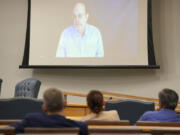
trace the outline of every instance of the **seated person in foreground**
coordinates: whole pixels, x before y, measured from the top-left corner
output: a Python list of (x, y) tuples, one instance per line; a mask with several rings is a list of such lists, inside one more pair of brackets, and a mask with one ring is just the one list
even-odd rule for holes
[(140, 121), (147, 121), (164, 122), (180, 122), (180, 115), (178, 114), (176, 114), (175, 109), (178, 103), (178, 98), (179, 100), (178, 94), (174, 91), (170, 89), (163, 89), (163, 90), (159, 92), (159, 111), (149, 111), (143, 114), (139, 120)]
[(79, 122), (71, 120), (65, 118), (64, 113), (64, 98), (63, 93), (59, 90), (55, 88), (51, 88), (47, 90), (46, 90), (43, 96), (43, 100), (44, 104), (42, 106), (44, 113), (34, 113), (26, 115), (24, 120), (23, 120), (19, 123), (10, 126), (15, 127), (16, 133), (22, 133), (24, 132), (24, 128), (29, 127), (35, 127), (54, 128), (67, 128), (74, 127), (80, 128), (80, 135), (87, 135), (88, 131), (87, 127), (87, 123), (83, 122)]
[(104, 100), (103, 96), (101, 92), (96, 90), (91, 90), (93, 91), (90, 91), (87, 97), (87, 103), (90, 110), (90, 114), (89, 114), (81, 119), (82, 121), (95, 120), (106, 120), (113, 121), (113, 120), (115, 121), (120, 120), (119, 116), (116, 110), (107, 111), (103, 111)]

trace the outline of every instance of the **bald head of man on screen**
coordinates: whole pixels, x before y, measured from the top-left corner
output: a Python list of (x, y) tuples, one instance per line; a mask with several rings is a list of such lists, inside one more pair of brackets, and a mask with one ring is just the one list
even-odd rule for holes
[(85, 4), (79, 2), (74, 5), (73, 12), (73, 25), (67, 28), (62, 32), (60, 37), (58, 46), (57, 50), (56, 55), (57, 58), (68, 57), (86, 58), (91, 57), (104, 57), (104, 53), (102, 37), (100, 32), (99, 29), (92, 25), (88, 24), (88, 21), (89, 15)]

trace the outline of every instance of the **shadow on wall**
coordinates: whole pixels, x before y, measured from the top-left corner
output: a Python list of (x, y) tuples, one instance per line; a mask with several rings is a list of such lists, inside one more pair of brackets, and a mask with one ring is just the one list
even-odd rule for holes
[(174, 75), (178, 72), (177, 66), (178, 68), (177, 61), (176, 63), (177, 57), (174, 55), (177, 53), (176, 46), (177, 48), (177, 43), (175, 39), (174, 38), (177, 34), (175, 31), (174, 27), (176, 26), (177, 18), (177, 17), (179, 13), (173, 10), (178, 8), (174, 6), (177, 5), (179, 1), (166, 0), (152, 0), (152, 11), (153, 19), (152, 17), (153, 25), (153, 35), (154, 39), (155, 51), (157, 61), (161, 66), (161, 70), (158, 72), (160, 73), (162, 78), (166, 79), (170, 78), (168, 77)]

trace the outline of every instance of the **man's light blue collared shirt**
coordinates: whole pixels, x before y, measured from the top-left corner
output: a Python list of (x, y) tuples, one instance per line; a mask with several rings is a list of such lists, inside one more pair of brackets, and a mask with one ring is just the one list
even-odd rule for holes
[(65, 29), (61, 35), (59, 43), (56, 54), (56, 57), (104, 57), (104, 54), (103, 43), (100, 31), (95, 27), (91, 25), (87, 24), (86, 25), (86, 30), (84, 36), (80, 36), (82, 35), (78, 32), (77, 31), (75, 26), (74, 25), (69, 27), (70, 28)]

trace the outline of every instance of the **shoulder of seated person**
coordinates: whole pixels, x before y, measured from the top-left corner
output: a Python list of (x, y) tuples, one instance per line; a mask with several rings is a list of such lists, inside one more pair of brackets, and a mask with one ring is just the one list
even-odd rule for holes
[(151, 115), (156, 114), (160, 111), (148, 111), (143, 114), (144, 115), (146, 116), (149, 115), (147, 116)]
[(107, 111), (104, 111), (102, 112), (109, 113), (117, 114), (117, 111), (115, 110), (111, 110)]
[(91, 114), (87, 114), (86, 116), (82, 117), (80, 121), (85, 121), (90, 120), (97, 115), (93, 113), (89, 113)]
[(33, 117), (42, 116), (44, 114), (42, 113), (30, 113), (25, 116), (26, 117)]
[(111, 118), (111, 120), (120, 120), (120, 118), (117, 111), (115, 110), (111, 110), (109, 111), (102, 111), (104, 112), (104, 116), (110, 116)]
[(87, 121), (86, 123), (83, 119), (81, 120), (77, 120), (79, 121), (75, 120), (67, 119), (65, 120), (67, 121), (74, 124), (74, 125), (81, 126), (87, 126)]

